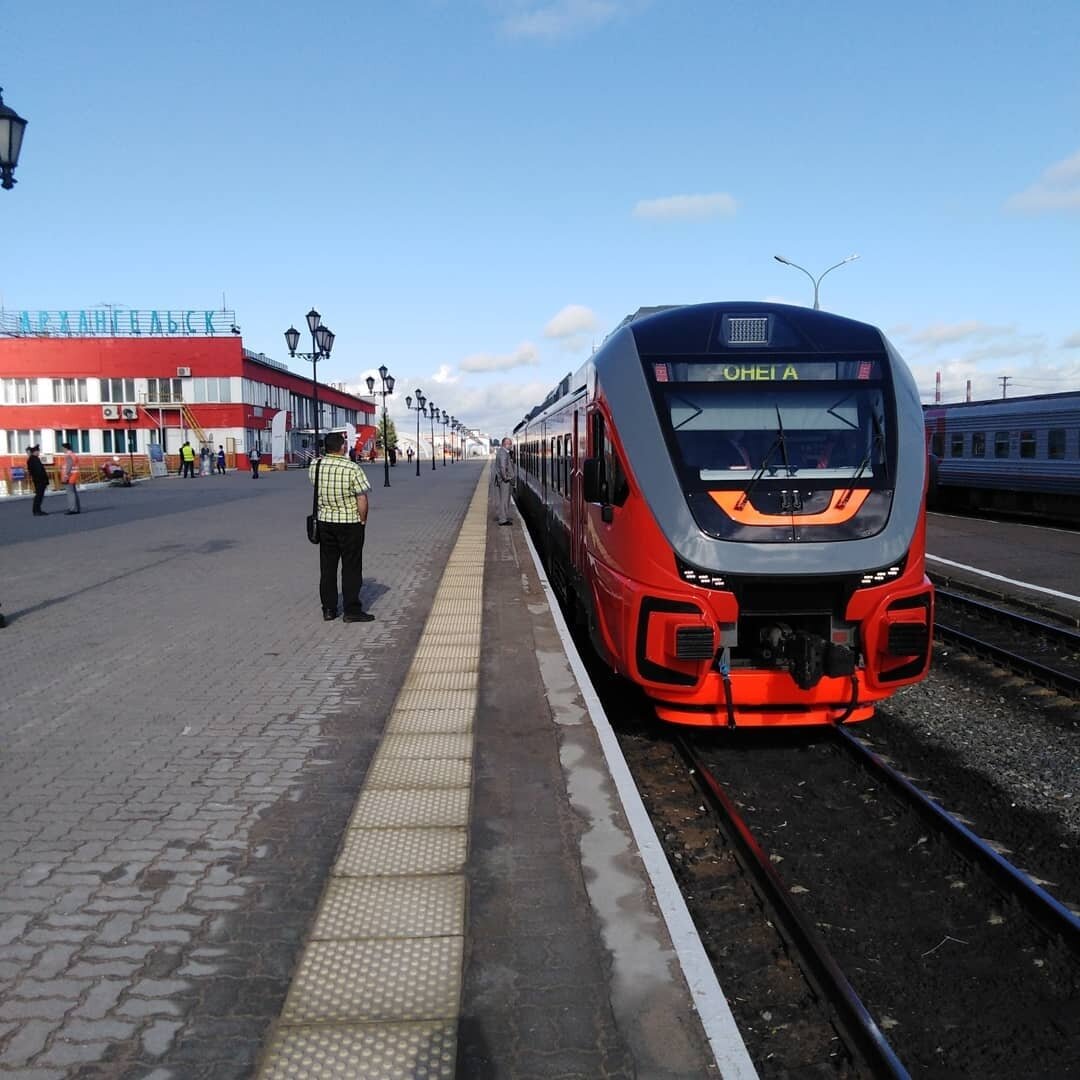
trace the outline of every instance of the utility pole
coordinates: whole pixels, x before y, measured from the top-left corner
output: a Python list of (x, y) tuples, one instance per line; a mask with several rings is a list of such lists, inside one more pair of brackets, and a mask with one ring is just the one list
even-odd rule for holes
[(1007, 393), (1006, 395), (1007, 385), (1010, 380), (1011, 380), (1011, 376), (1002, 376), (998, 378), (1002, 385), (1002, 400), (1006, 399)]

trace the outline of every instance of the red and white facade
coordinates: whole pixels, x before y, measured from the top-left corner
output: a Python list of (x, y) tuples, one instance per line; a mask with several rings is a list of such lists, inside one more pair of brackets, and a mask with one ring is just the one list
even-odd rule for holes
[[(257, 446), (265, 462), (271, 456), (271, 422), (280, 411), (286, 411), (285, 461), (298, 462), (310, 457), (313, 446), (314, 418), (312, 380), (293, 373), (280, 364), (247, 350), (238, 335), (122, 336), (40, 333), (0, 333), (0, 478), (7, 479), (11, 468), (24, 465), (28, 445), (41, 444), (43, 458), (60, 453), (60, 443), (68, 440), (85, 459), (137, 456), (142, 462), (162, 456), (171, 467), (184, 440), (196, 447), (224, 448), (230, 464), (246, 467), (248, 451)], [(321, 383), (318, 388), (320, 434), (353, 426), (361, 441), (374, 431), (374, 403)]]

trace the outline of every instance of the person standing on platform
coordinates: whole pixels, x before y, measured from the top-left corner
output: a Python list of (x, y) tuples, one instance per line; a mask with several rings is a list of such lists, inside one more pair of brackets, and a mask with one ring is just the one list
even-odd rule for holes
[(259, 468), (261, 457), (258, 447), (256, 445), (249, 453), (249, 461), (251, 465), (253, 479), (258, 479), (259, 473)]
[(74, 452), (71, 442), (64, 442), (60, 445), (64, 451), (64, 459), (61, 470), (61, 482), (65, 485), (67, 493), (67, 515), (80, 514), (81, 508), (77, 488), (80, 477), (80, 469), (79, 458)]
[(223, 446), (219, 445), (216, 458), (217, 473), (224, 476), (226, 472), (226, 458)]
[(210, 475), (210, 451), (204, 444), (200, 449), (199, 455), (200, 461), (200, 476), (206, 476)]
[(182, 466), (181, 477), (194, 478), (194, 450), (188, 441), (185, 441), (180, 448), (180, 454)]
[(370, 486), (363, 468), (347, 458), (342, 433), (329, 433), (325, 440), (325, 456), (308, 466), (311, 484), (317, 484), (317, 517), (319, 525), (320, 575), (319, 592), (324, 621), (337, 619), (338, 567), (340, 562), (344, 622), (371, 622), (375, 617), (362, 610), (360, 596), (362, 581), (362, 556), (369, 508), (368, 493)]
[(414, 452), (412, 447), (408, 447), (406, 452), (407, 454), (408, 464), (411, 465), (413, 461)]
[(47, 516), (47, 512), (42, 509), (42, 502), (48, 486), (48, 474), (39, 456), (40, 450), (40, 445), (35, 445), (28, 448), (27, 471), (35, 490), (32, 512), (34, 516)]
[(511, 489), (514, 473), (511, 451), (513, 444), (509, 437), (504, 437), (499, 448), (496, 453), (494, 482), (496, 487), (498, 518), (498, 525), (511, 525), (510, 511)]

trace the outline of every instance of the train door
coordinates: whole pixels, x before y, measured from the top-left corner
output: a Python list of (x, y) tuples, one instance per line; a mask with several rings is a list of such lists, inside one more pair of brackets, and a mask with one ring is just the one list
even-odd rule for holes
[(584, 534), (583, 524), (584, 504), (582, 493), (580, 472), (579, 417), (579, 409), (574, 409), (572, 421), (572, 435), (569, 486), (571, 544), (570, 559), (573, 569), (578, 573), (583, 572), (584, 562), (583, 540)]

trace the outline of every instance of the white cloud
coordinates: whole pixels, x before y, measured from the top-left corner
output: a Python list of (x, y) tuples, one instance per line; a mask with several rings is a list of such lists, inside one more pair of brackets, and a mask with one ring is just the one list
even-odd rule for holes
[(1010, 197), (1005, 203), (1005, 209), (1028, 214), (1051, 213), (1057, 211), (1080, 211), (1080, 150), (1047, 168), (1036, 182), (1023, 191)]
[(894, 328), (893, 333), (904, 338), (913, 344), (934, 348), (967, 340), (982, 340), (1012, 333), (1013, 327), (988, 325), (973, 319), (955, 323), (935, 323), (921, 329), (916, 330), (908, 326)]
[(1067, 336), (1063, 342), (1063, 348), (1080, 348), (1080, 331)]
[(483, 372), (506, 371), (521, 367), (537, 365), (539, 361), (536, 347), (531, 342), (523, 342), (510, 354), (475, 353), (466, 357), (457, 365), (462, 372)]
[(736, 201), (731, 195), (724, 193), (678, 195), (648, 200), (641, 200), (636, 203), (632, 211), (633, 217), (658, 220), (701, 220), (721, 216), (734, 216), (737, 206)]
[[(1001, 396), (1001, 378), (1007, 376), (1009, 397), (1077, 389), (1080, 378), (1080, 362), (1066, 354), (1069, 338), (1060, 349), (1053, 349), (1043, 333), (1021, 332), (1012, 326), (996, 326), (969, 320), (955, 323), (937, 323), (921, 328), (906, 326), (893, 329), (892, 333), (905, 339), (907, 347), (902, 350), (915, 376), (923, 401), (934, 401), (936, 377), (940, 372), (942, 397), (945, 402), (964, 400), (970, 380), (972, 400), (994, 399)], [(1080, 332), (1073, 336), (1080, 348)]]
[(503, 11), (502, 24), (504, 31), (511, 36), (518, 37), (553, 39), (565, 37), (595, 29), (630, 11), (644, 6), (639, 0), (556, 0), (506, 0), (498, 6)]
[(596, 329), (598, 324), (597, 318), (594, 312), (585, 306), (572, 304), (564, 307), (548, 322), (544, 329), (545, 337), (554, 339), (567, 338)]

